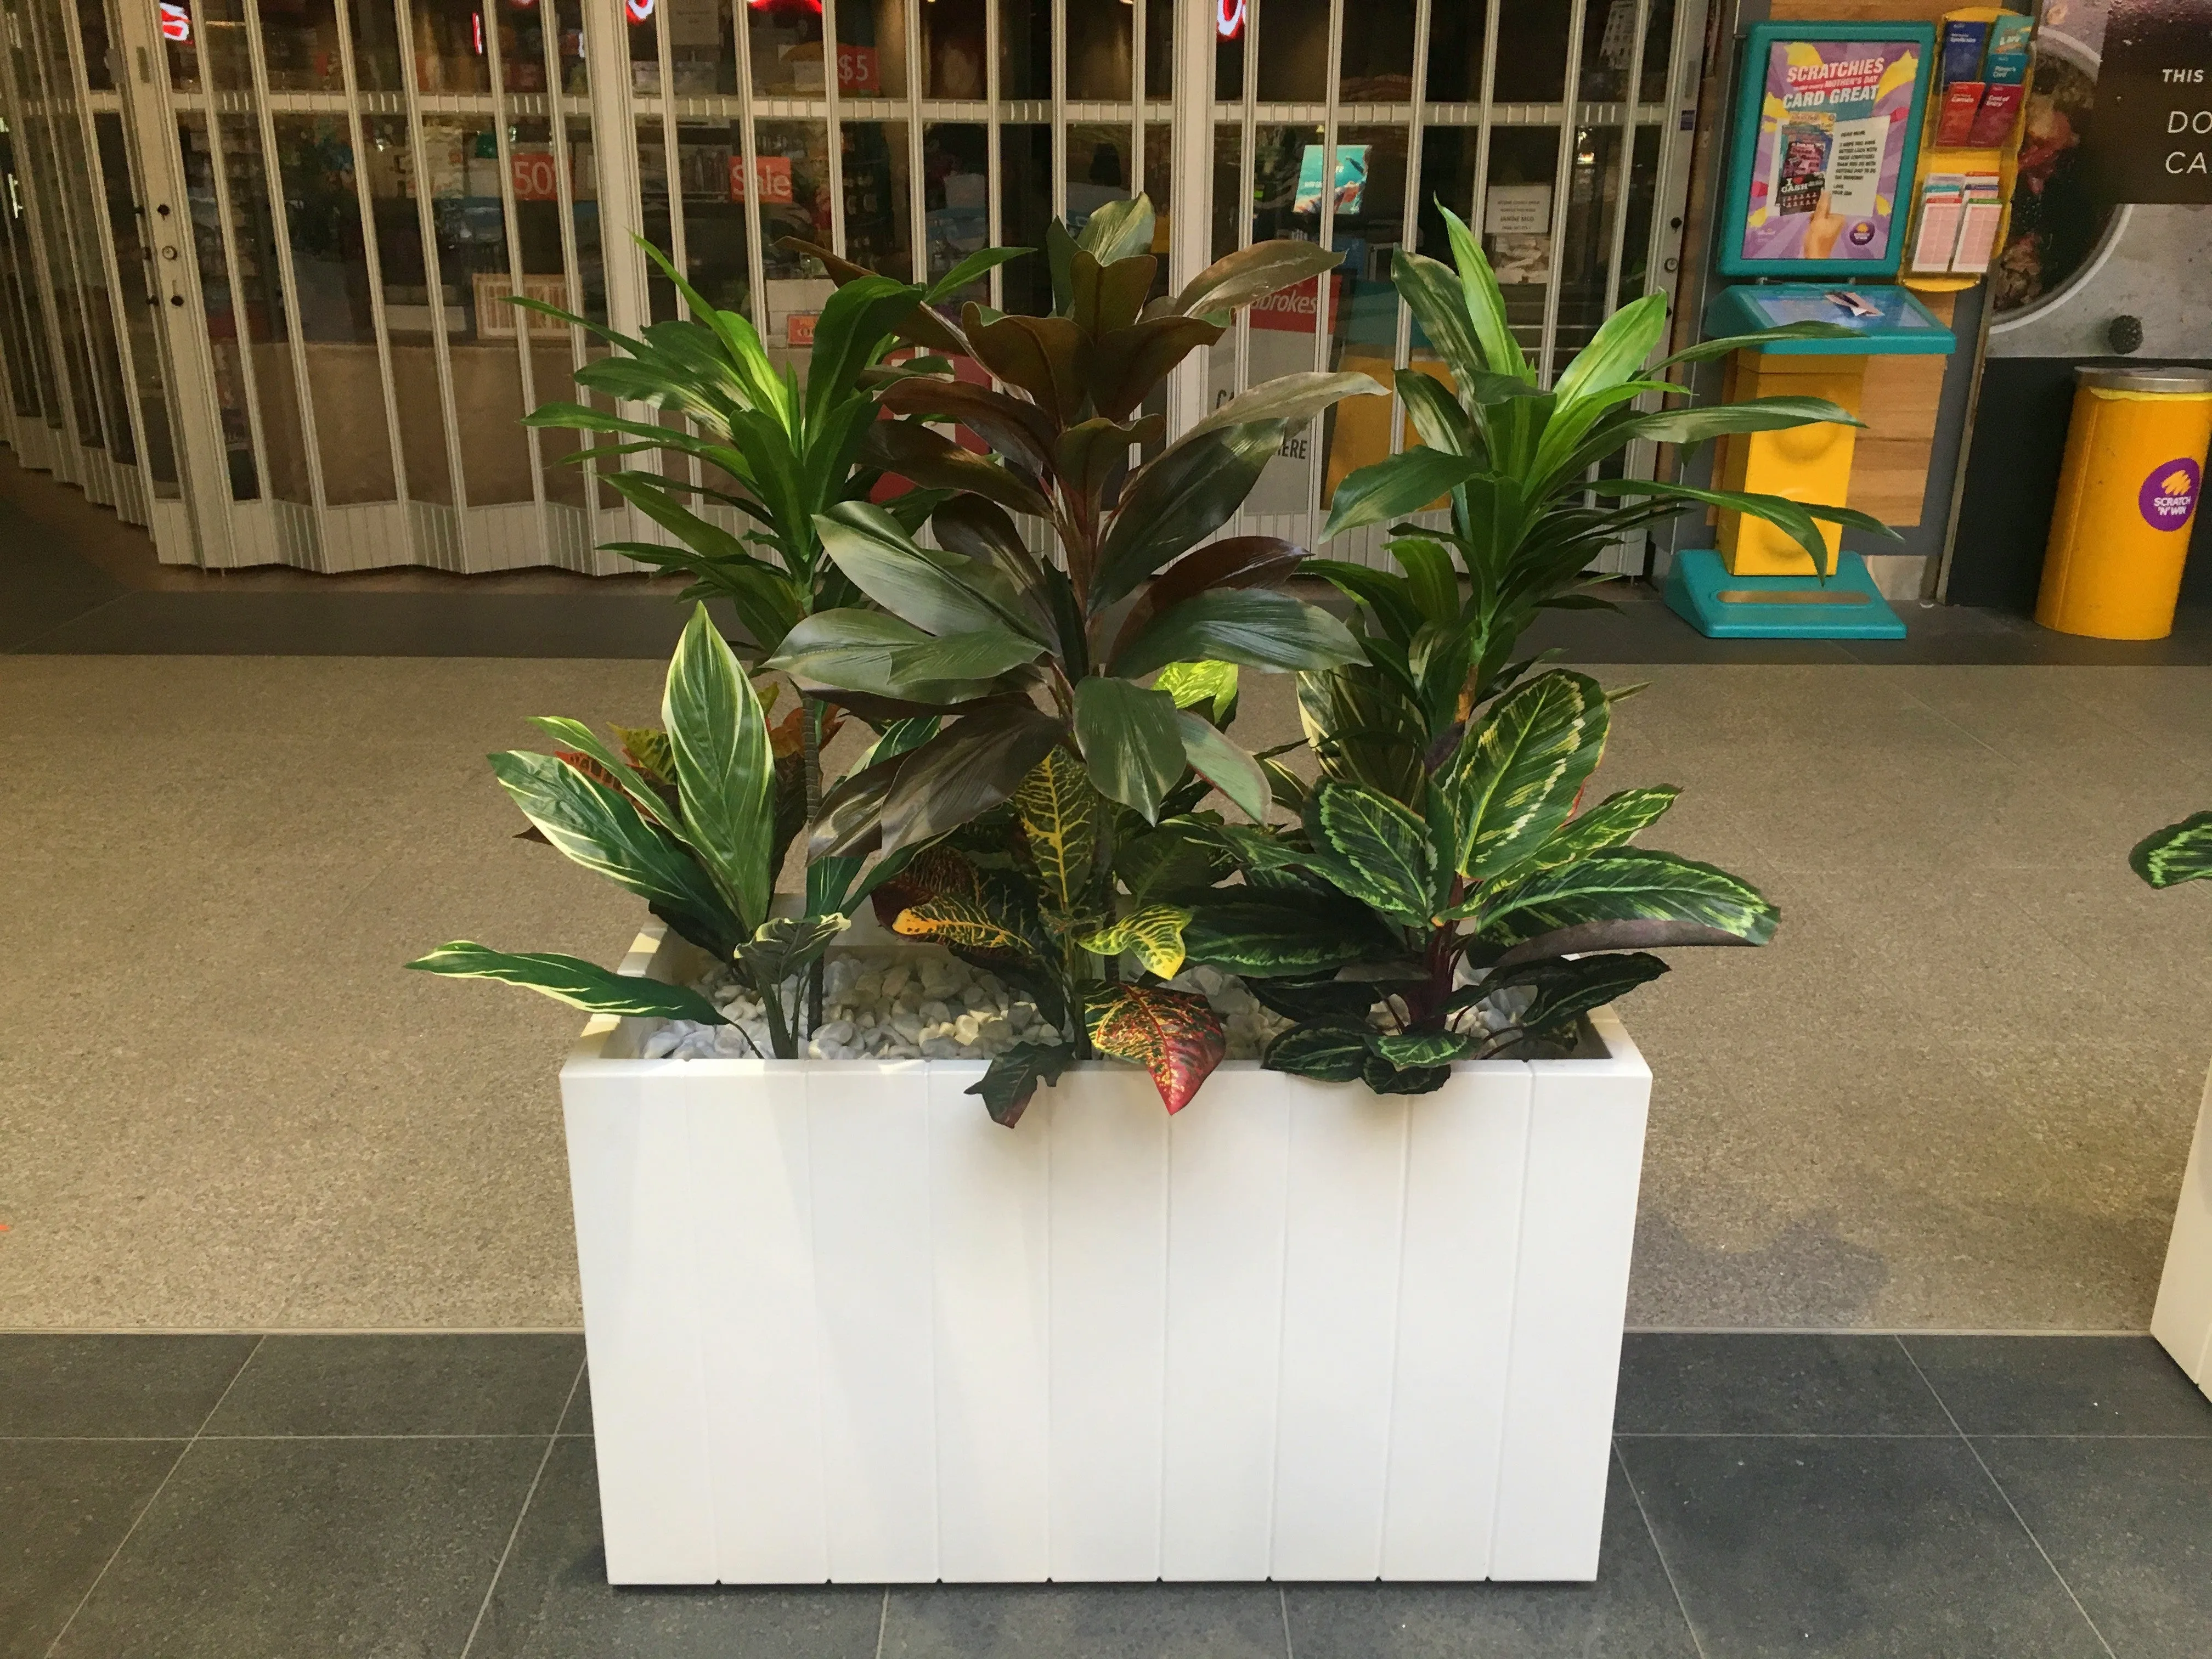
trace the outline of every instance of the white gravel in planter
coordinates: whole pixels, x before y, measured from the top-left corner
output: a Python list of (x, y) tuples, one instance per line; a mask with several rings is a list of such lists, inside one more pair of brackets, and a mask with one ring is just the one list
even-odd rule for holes
[[(1066, 1035), (1044, 1019), (1029, 995), (937, 947), (909, 946), (890, 949), (834, 950), (825, 960), (823, 1022), (800, 1046), (803, 1058), (987, 1060), (1022, 1042), (1053, 1043)], [(646, 1036), (641, 1057), (688, 1059), (769, 1057), (773, 1052), (762, 1004), (726, 967), (718, 966), (693, 984), (732, 1023), (720, 1027), (680, 1020), (665, 1022)], [(1222, 1016), (1231, 1059), (1256, 1060), (1271, 1036), (1290, 1024), (1260, 1006), (1237, 979), (1199, 967), (1169, 982), (1176, 988), (1202, 993)], [(786, 1006), (804, 1006), (798, 978), (786, 981)]]

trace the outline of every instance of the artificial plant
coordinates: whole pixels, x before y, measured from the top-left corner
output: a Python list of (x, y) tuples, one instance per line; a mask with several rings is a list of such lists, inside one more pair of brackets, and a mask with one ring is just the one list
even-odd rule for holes
[[(552, 755), (513, 750), (489, 757), (494, 773), (537, 832), (572, 860), (637, 895), (671, 929), (749, 981), (763, 1003), (775, 1057), (799, 1056), (799, 1010), (785, 993), (786, 981), (816, 963), (848, 922), (844, 913), (809, 907), (799, 916), (771, 916), (775, 880), (798, 818), (778, 811), (775, 757), (764, 708), (741, 665), (701, 605), (696, 605), (668, 667), (659, 728), (617, 728), (611, 744), (577, 720), (545, 716), (535, 722), (564, 746)], [(458, 940), (406, 965), (422, 971), (519, 983), (586, 1011), (728, 1023), (695, 990), (612, 972), (576, 957), (502, 951)], [(897, 868), (890, 862), (852, 884), (856, 898)]]
[(2202, 811), (2152, 834), (2130, 850), (2130, 866), (2149, 885), (2160, 890), (2187, 881), (2212, 878), (2212, 811)]
[[(814, 857), (895, 854), (992, 821), (916, 862), (890, 893), (905, 900), (893, 923), (1040, 981), (1074, 1018), (1065, 1051), (1006, 1056), (983, 1092), (995, 1114), (1011, 1121), (1041, 1075), (1094, 1053), (1123, 1054), (1150, 1063), (1171, 1110), (1220, 1056), (1219, 1024), (1200, 999), (1152, 983), (1181, 963), (1171, 915), (1150, 906), (1151, 883), (1130, 872), (1188, 840), (1171, 827), (1212, 785), (1256, 821), (1268, 810), (1265, 774), (1176, 684), (1143, 684), (1164, 668), (1211, 684), (1238, 665), (1313, 670), (1358, 661), (1360, 648), (1337, 618), (1283, 590), (1305, 550), (1277, 538), (1248, 536), (1200, 545), (1236, 513), (1290, 429), (1345, 396), (1382, 390), (1363, 374), (1301, 374), (1253, 387), (1166, 445), (1164, 419), (1141, 411), (1183, 357), (1218, 340), (1235, 310), (1333, 267), (1341, 257), (1304, 242), (1264, 243), (1217, 261), (1177, 294), (1146, 301), (1157, 273), (1152, 204), (1142, 197), (1096, 211), (1076, 238), (1055, 222), (1047, 240), (1055, 307), (1049, 317), (1006, 316), (969, 303), (957, 324), (917, 307), (901, 327), (916, 346), (973, 358), (1001, 384), (984, 386), (944, 374), (908, 374), (879, 394), (898, 419), (871, 428), (862, 453), (885, 471), (951, 494), (929, 517), (936, 546), (925, 546), (884, 506), (846, 500), (817, 518), (824, 553), (877, 607), (824, 609), (795, 624), (771, 659), (811, 696), (881, 722), (915, 721), (918, 741), (829, 790), (810, 847)], [(976, 836), (1014, 838), (1007, 868), (994, 872)], [(979, 435), (990, 453), (976, 454), (932, 428), (950, 422)], [(1042, 524), (1057, 554), (1033, 553), (1018, 517)], [(850, 284), (870, 280), (859, 269), (811, 249)]]

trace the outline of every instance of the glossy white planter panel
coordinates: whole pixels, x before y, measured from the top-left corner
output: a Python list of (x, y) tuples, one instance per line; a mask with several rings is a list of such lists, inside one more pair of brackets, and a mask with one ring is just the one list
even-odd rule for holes
[(2212, 1395), (2212, 1077), (2209, 1080), (2190, 1156), (2152, 1322), (2153, 1334), (2208, 1396)]
[[(635, 1060), (641, 1024), (594, 1019), (562, 1072), (610, 1577), (616, 1583), (1175, 1580), (1587, 1580), (1595, 1577), (1650, 1074), (1617, 1020), (1596, 1017), (1604, 1059), (1465, 1065), (1435, 1094), (1389, 1098), (1226, 1063), (1185, 1112), (1170, 1119), (1144, 1073), (1116, 1065), (1078, 1066), (1006, 1131), (968, 1093), (981, 1063)], [(683, 958), (655, 930), (641, 937), (627, 971)]]

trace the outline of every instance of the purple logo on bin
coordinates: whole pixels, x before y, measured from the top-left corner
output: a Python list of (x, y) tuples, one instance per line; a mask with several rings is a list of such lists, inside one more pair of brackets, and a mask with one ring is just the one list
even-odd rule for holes
[(1876, 231), (1875, 223), (1868, 220), (1861, 220), (1851, 226), (1848, 233), (1849, 240), (1856, 246), (1863, 247), (1872, 241)]
[(2148, 526), (2162, 532), (2183, 528), (2191, 520), (2201, 485), (2201, 467), (2196, 460), (2184, 458), (2168, 461), (2154, 469), (2141, 487), (2138, 499), (2140, 514)]

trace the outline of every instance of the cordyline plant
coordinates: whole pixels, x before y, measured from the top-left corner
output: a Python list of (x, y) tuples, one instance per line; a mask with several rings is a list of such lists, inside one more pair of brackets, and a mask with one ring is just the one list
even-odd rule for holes
[[(660, 729), (618, 729), (613, 746), (576, 720), (544, 717), (535, 722), (566, 746), (553, 755), (512, 750), (489, 757), (495, 776), (538, 832), (570, 860), (637, 895), (671, 929), (749, 981), (763, 1003), (775, 1056), (798, 1057), (799, 1009), (787, 1004), (784, 982), (817, 961), (848, 922), (842, 912), (771, 917), (775, 879), (798, 817), (779, 812), (773, 743), (760, 698), (702, 605), (696, 605), (668, 668)], [(687, 988), (611, 972), (580, 959), (554, 954), (506, 953), (466, 940), (449, 943), (408, 967), (452, 976), (501, 979), (591, 1012), (727, 1024), (705, 997)], [(897, 867), (885, 862), (855, 884), (855, 901)]]
[[(1162, 446), (1164, 422), (1139, 412), (1182, 358), (1218, 339), (1235, 310), (1334, 266), (1340, 257), (1304, 242), (1263, 243), (1218, 261), (1177, 294), (1146, 302), (1157, 271), (1149, 200), (1102, 208), (1075, 238), (1055, 222), (1048, 243), (1055, 310), (1048, 318), (1005, 316), (969, 303), (957, 325), (920, 307), (901, 325), (914, 344), (972, 357), (1002, 384), (991, 388), (933, 374), (905, 376), (880, 393), (898, 420), (871, 428), (864, 453), (884, 471), (953, 495), (931, 514), (936, 547), (923, 547), (884, 507), (847, 500), (815, 520), (826, 555), (878, 608), (824, 609), (797, 623), (771, 659), (809, 694), (877, 721), (932, 721), (924, 738), (829, 791), (810, 846), (814, 856), (898, 854), (1000, 813), (1024, 865), (994, 883), (968, 836), (908, 870), (894, 925), (1004, 967), (1026, 962), (1075, 1020), (1065, 1052), (1006, 1056), (985, 1096), (1011, 1121), (1041, 1075), (1095, 1052), (1126, 1054), (1151, 1065), (1170, 1109), (1178, 1109), (1220, 1054), (1219, 1022), (1199, 997), (1118, 977), (1118, 957), (1144, 939), (1155, 978), (1182, 954), (1126, 872), (1122, 844), (1211, 784), (1256, 821), (1268, 806), (1262, 770), (1210, 720), (1145, 677), (1189, 662), (1316, 670), (1358, 661), (1360, 648), (1336, 618), (1281, 590), (1305, 551), (1267, 536), (1201, 544), (1236, 513), (1290, 429), (1345, 396), (1382, 390), (1364, 375), (1305, 374), (1255, 386), (1133, 468), (1130, 451)], [(1058, 545), (1057, 560), (1032, 553), (1015, 515), (1043, 521)], [(1081, 860), (1050, 850), (1047, 822), (1080, 825)], [(993, 453), (976, 455), (930, 428), (953, 422), (978, 434)], [(868, 276), (821, 250), (811, 250), (849, 283)]]
[[(1779, 524), (1820, 561), (1820, 520), (1882, 529), (1850, 510), (1656, 481), (1589, 476), (1637, 438), (1690, 445), (1717, 434), (1852, 419), (1823, 399), (1777, 397), (1710, 409), (1638, 412), (1640, 395), (1686, 395), (1655, 374), (1668, 365), (1835, 330), (1809, 324), (1709, 343), (1644, 369), (1665, 329), (1664, 300), (1651, 295), (1617, 312), (1547, 392), (1511, 333), (1494, 276), (1466, 225), (1445, 210), (1458, 270), (1401, 251), (1394, 279), (1452, 374), (1455, 390), (1408, 370), (1396, 382), (1424, 443), (1347, 477), (1334, 495), (1328, 533), (1391, 520), (1448, 496), (1449, 528), (1400, 525), (1390, 544), (1396, 574), (1328, 560), (1306, 562), (1352, 598), (1364, 662), (1300, 673), (1300, 709), (1322, 777), (1311, 790), (1279, 763), (1269, 766), (1277, 798), (1301, 815), (1295, 830), (1222, 830), (1251, 890), (1224, 890), (1197, 905), (1183, 939), (1193, 959), (1242, 975), (1261, 1001), (1298, 1023), (1269, 1047), (1267, 1066), (1319, 1079), (1361, 1079), (1380, 1093), (1437, 1088), (1455, 1059), (1567, 1051), (1579, 1017), (1667, 970), (1649, 947), (1688, 944), (1756, 945), (1771, 937), (1778, 912), (1748, 884), (1711, 866), (1630, 843), (1674, 800), (1672, 787), (1624, 791), (1576, 817), (1581, 790), (1601, 758), (1614, 699), (1591, 679), (1513, 657), (1521, 635), (1542, 608), (1602, 603), (1572, 591), (1601, 548), (1692, 505), (1716, 505)], [(1592, 493), (1627, 505), (1591, 506)]]
[[(580, 430), (611, 439), (570, 454), (572, 463), (657, 453), (659, 470), (613, 470), (601, 480), (675, 539), (672, 544), (617, 541), (605, 549), (694, 579), (680, 599), (726, 600), (740, 623), (744, 651), (756, 660), (776, 652), (794, 624), (817, 611), (851, 605), (860, 598), (848, 579), (823, 555), (815, 520), (834, 503), (867, 497), (883, 475), (860, 454), (884, 384), (938, 365), (886, 365), (903, 319), (1026, 250), (990, 249), (974, 254), (927, 289), (871, 273), (837, 289), (818, 317), (804, 386), (791, 367), (775, 368), (749, 319), (707, 302), (665, 255), (640, 237), (637, 244), (668, 276), (692, 314), (650, 325), (635, 338), (525, 297), (515, 301), (596, 335), (617, 350), (576, 371), (575, 380), (613, 406), (548, 402), (526, 418), (526, 426)], [(783, 817), (811, 817), (822, 803), (821, 753), (837, 717), (821, 702), (802, 701), (776, 732)], [(824, 915), (850, 908), (857, 860), (809, 865), (809, 908)], [(918, 528), (944, 492), (911, 491), (884, 509), (910, 528)], [(733, 533), (685, 503), (716, 501), (753, 521), (755, 529)], [(627, 404), (684, 417), (682, 425), (635, 419), (617, 411)], [(818, 967), (809, 1000), (818, 1021), (821, 1000)]]

